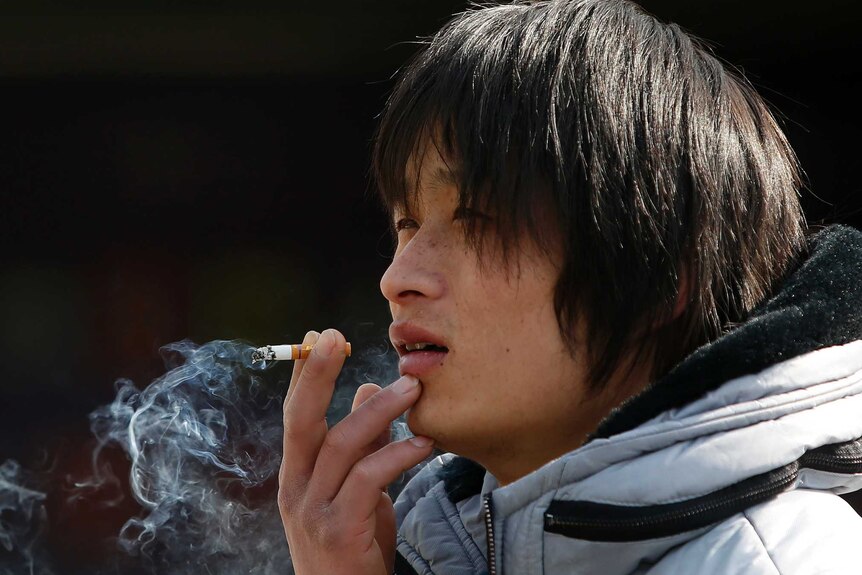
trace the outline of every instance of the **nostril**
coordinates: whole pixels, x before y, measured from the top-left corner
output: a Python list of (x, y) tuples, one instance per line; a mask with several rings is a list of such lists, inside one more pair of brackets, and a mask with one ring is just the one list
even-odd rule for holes
[(421, 296), (422, 294), (420, 291), (416, 290), (404, 290), (398, 294), (400, 298), (404, 298), (412, 296)]

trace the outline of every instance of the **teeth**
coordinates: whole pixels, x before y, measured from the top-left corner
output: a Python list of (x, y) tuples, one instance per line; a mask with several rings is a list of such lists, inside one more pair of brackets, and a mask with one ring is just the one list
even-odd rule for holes
[(407, 351), (415, 351), (422, 350), (429, 346), (434, 345), (432, 344), (422, 342), (424, 343), (406, 344), (405, 348), (406, 346)]

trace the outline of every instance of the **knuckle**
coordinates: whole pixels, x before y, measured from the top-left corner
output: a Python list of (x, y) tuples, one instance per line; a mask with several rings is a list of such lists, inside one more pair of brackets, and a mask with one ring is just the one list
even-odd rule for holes
[(288, 489), (279, 489), (277, 496), (278, 506), (284, 521), (284, 523), (301, 527), (311, 533), (315, 532), (318, 528), (319, 524), (324, 523), (320, 514), (315, 511), (314, 506), (308, 504), (308, 500), (294, 490)]
[(286, 443), (293, 444), (298, 444), (303, 443), (303, 440), (307, 441), (307, 436), (300, 430), (296, 428), (296, 426), (291, 424), (290, 419), (290, 415), (289, 413), (285, 419), (283, 438)]
[(279, 488), (277, 495), (278, 506), (284, 517), (293, 517), (298, 506), (297, 503), (297, 497), (293, 491), (282, 484)]
[(306, 510), (303, 519), (303, 528), (316, 543), (319, 546), (325, 550), (335, 550), (343, 547), (344, 531), (342, 528), (343, 522), (338, 519), (337, 513), (332, 506), (326, 506), (320, 505)]
[(298, 511), (302, 509), (307, 485), (305, 480), (287, 473), (282, 465), (279, 471), (277, 498), (278, 507), (283, 511), (289, 511), (295, 515)]
[(392, 395), (378, 392), (372, 395), (365, 401), (363, 405), (367, 405), (367, 409), (377, 412), (383, 412), (388, 411), (387, 409), (390, 403), (387, 399), (387, 395)]
[(324, 449), (330, 453), (338, 453), (342, 452), (350, 446), (350, 440), (342, 425), (335, 425), (327, 434), (324, 440), (322, 449)]
[(367, 485), (373, 483), (375, 479), (375, 477), (369, 465), (365, 462), (361, 461), (354, 466), (351, 475), (353, 476), (353, 480), (363, 485)]

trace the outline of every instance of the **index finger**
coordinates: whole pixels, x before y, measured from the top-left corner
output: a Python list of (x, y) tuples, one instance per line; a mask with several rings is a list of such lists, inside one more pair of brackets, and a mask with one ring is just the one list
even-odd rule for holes
[[(287, 392), (285, 401), (288, 401), (292, 395), (304, 366), (307, 359), (300, 359), (294, 361), (291, 378)], [(312, 330), (306, 333), (302, 341), (303, 346), (315, 344), (321, 335), (317, 332)]]
[(316, 459), (327, 432), (326, 414), (333, 392), (336, 378), (346, 358), (344, 350), (345, 343), (344, 336), (335, 330), (326, 330), (320, 337), (306, 362), (294, 383), (295, 389), (284, 405), (284, 425), (283, 468), (288, 475), (308, 477), (313, 471)]

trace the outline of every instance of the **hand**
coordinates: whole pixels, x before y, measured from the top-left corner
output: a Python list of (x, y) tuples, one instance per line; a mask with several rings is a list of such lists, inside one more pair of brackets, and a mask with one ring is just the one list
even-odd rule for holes
[(278, 503), (296, 573), (303, 575), (327, 575), (352, 574), (390, 575), (393, 571), (396, 535), (394, 508), (386, 490), (387, 485), (431, 454), (431, 439), (421, 437), (390, 443), (390, 423), (416, 402), (421, 392), (418, 380), (411, 376), (404, 376), (385, 389), (367, 383), (357, 390), (351, 413), (331, 429), (326, 425), (325, 414), (333, 393), (336, 378), (344, 362), (345, 338), (334, 329), (322, 333), (308, 332), (302, 344), (315, 346), (308, 359), (296, 362), (284, 406), (284, 454), (279, 474)]

